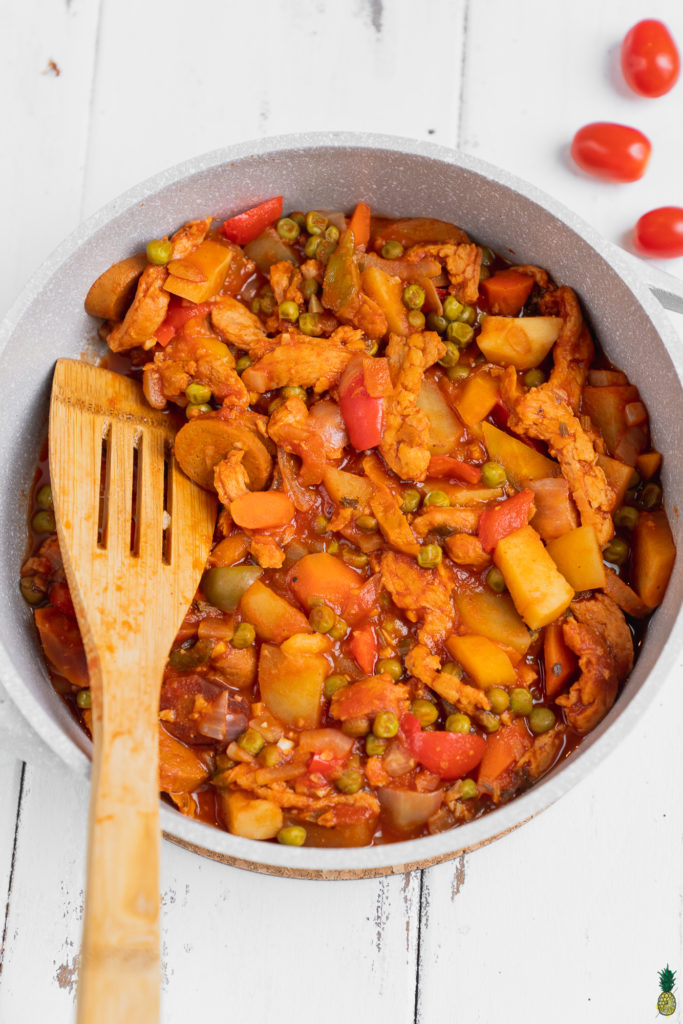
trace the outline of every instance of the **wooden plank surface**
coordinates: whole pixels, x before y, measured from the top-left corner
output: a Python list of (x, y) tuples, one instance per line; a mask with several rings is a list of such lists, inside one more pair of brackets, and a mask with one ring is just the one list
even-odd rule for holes
[[(627, 95), (614, 76), (615, 47), (628, 26), (645, 15), (663, 17), (683, 42), (683, 10), (677, 0), (600, 6), (581, 0), (562, 10), (539, 0), (513, 5), (505, 0), (431, 0), (419, 7), (411, 2), (297, 0), (226, 4), (213, 0), (146, 5), (124, 0), (37, 2), (7, 8), (0, 45), (0, 79), (8, 104), (1, 158), (3, 225), (12, 242), (12, 257), (0, 282), (2, 311), (42, 256), (85, 216), (125, 188), (169, 164), (241, 139), (296, 130), (347, 129), (379, 131), (454, 144), (512, 170), (560, 198), (617, 243), (643, 211), (666, 202), (683, 203), (682, 87), (652, 103)], [(225, 868), (164, 843), (164, 1024), (178, 1024), (197, 1014), (290, 1024), (322, 1018), (331, 1024), (354, 1019), (430, 1024), (443, 1021), (639, 1021), (656, 1016), (657, 971), (668, 962), (683, 970), (681, 694), (678, 672), (673, 674), (636, 732), (574, 792), (524, 828), (483, 850), (414, 876), (350, 883), (284, 881)], [(71, 1022), (82, 902), (87, 788), (63, 770), (33, 766), (25, 772), (19, 820), (16, 814), (22, 770), (7, 754), (0, 759), (0, 910), (12, 875), (0, 988), (0, 1020), (9, 1024)], [(635, 123), (650, 135), (655, 147), (650, 171), (642, 182), (618, 188), (596, 184), (566, 166), (566, 146), (578, 125), (599, 118)], [(63, 73), (44, 73), (53, 58)], [(674, 321), (683, 337), (683, 316)]]

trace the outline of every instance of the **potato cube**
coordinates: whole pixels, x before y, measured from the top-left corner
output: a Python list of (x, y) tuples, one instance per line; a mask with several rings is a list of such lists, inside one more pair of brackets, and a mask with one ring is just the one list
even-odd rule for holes
[(291, 637), (279, 647), (268, 644), (262, 644), (259, 660), (259, 684), (262, 698), (268, 709), (286, 725), (300, 729), (315, 729), (320, 725), (322, 692), (324, 681), (330, 672), (330, 664), (325, 656), (331, 644), (328, 638), (319, 634), (304, 634)]
[(510, 658), (497, 644), (484, 636), (467, 635), (465, 636), (450, 636), (445, 643), (449, 651), (460, 664), (476, 685), (485, 690), (495, 686), (513, 686), (517, 677)]
[(642, 601), (651, 608), (657, 607), (663, 599), (676, 556), (676, 552), (671, 531), (664, 510), (659, 510), (651, 513), (643, 512), (640, 516), (634, 532), (634, 586)]
[(466, 380), (460, 389), (454, 401), (459, 417), (469, 426), (475, 426), (488, 416), (499, 397), (499, 390), (498, 383), (487, 371), (483, 370), (477, 372)]
[(164, 284), (165, 290), (195, 303), (201, 303), (217, 293), (224, 283), (233, 255), (232, 250), (221, 244), (210, 239), (205, 241), (193, 252), (181, 260), (175, 260), (168, 264), (169, 275)]
[(283, 816), (281, 808), (272, 801), (254, 798), (242, 792), (219, 790), (219, 796), (222, 814), (228, 829), (232, 834), (253, 840), (264, 840), (276, 837), (283, 824)]
[(324, 470), (323, 483), (328, 493), (334, 502), (339, 505), (345, 503), (358, 510), (365, 512), (369, 509), (369, 504), (373, 489), (371, 483), (366, 477), (333, 467), (328, 465)]
[(412, 333), (408, 318), (408, 311), (402, 299), (404, 285), (400, 278), (386, 273), (377, 267), (369, 266), (364, 271), (362, 277), (362, 287), (367, 296), (376, 302), (385, 314), (390, 331), (401, 336), (407, 336)]
[(634, 472), (632, 467), (618, 460), (602, 454), (597, 455), (597, 465), (603, 470), (608, 484), (615, 491), (615, 499), (609, 510), (612, 511), (622, 504)]
[(159, 729), (159, 787), (161, 791), (168, 793), (176, 793), (191, 792), (208, 779), (209, 772), (204, 762), (195, 751), (171, 735), (160, 724)]
[(501, 464), (505, 469), (509, 481), (520, 491), (532, 481), (558, 476), (560, 472), (558, 464), (517, 439), (487, 422), (482, 423), (484, 441), (490, 459)]
[(478, 346), (489, 361), (505, 366), (512, 365), (519, 370), (526, 370), (538, 366), (546, 357), (559, 335), (563, 322), (561, 318), (549, 316), (521, 317), (488, 316), (483, 319), (480, 334), (477, 339)]
[(494, 552), (494, 562), (502, 572), (511, 597), (518, 612), (530, 628), (538, 629), (555, 620), (566, 610), (574, 596), (574, 591), (560, 572), (544, 546), (539, 535), (532, 527), (527, 525), (503, 538), (498, 543)]
[(257, 579), (245, 592), (241, 598), (239, 608), (243, 617), (254, 626), (257, 634), (261, 639), (280, 643), (295, 634), (312, 631), (308, 621), (300, 611)]
[(422, 386), (417, 398), (417, 406), (426, 413), (429, 420), (430, 430), (430, 436), (427, 442), (431, 455), (449, 454), (463, 435), (463, 428), (462, 424), (444, 397), (437, 383), (426, 376), (423, 380)]
[(455, 603), (462, 622), (467, 629), (512, 648), (521, 655), (525, 655), (530, 644), (530, 635), (515, 608), (509, 594), (496, 594), (487, 591), (465, 591), (454, 594)]
[(606, 578), (604, 565), (601, 552), (593, 525), (580, 526), (549, 542), (546, 549), (562, 574), (576, 592), (605, 587)]

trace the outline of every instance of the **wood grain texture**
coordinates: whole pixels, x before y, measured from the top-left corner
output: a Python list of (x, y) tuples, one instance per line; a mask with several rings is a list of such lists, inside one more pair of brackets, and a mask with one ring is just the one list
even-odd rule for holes
[[(52, 490), (60, 547), (87, 657), (92, 698), (92, 728), (94, 744), (86, 897), (78, 1007), (78, 1024), (154, 1023), (160, 1012), (158, 712), (161, 681), (168, 652), (197, 587), (208, 556), (216, 515), (216, 499), (187, 479), (169, 453), (175, 434), (170, 418), (147, 407), (139, 383), (80, 361), (59, 359), (55, 369), (50, 410), (49, 451)], [(106, 460), (105, 486), (101, 496), (100, 477)]]
[[(0, 72), (11, 104), (5, 130), (3, 223), (14, 248), (10, 267), (0, 282), (1, 307), (41, 257), (76, 221), (131, 184), (173, 162), (234, 141), (287, 131), (330, 128), (384, 131), (452, 144), (511, 169), (574, 208), (616, 243), (644, 210), (666, 203), (683, 204), (681, 184), (683, 83), (659, 101), (627, 95), (614, 72), (616, 47), (629, 26), (646, 15), (664, 19), (683, 43), (682, 9), (677, 0), (624, 0), (618, 5), (579, 0), (562, 7), (535, 0), (512, 6), (507, 0), (393, 1), (268, 0), (259, 4), (169, 0), (160, 16), (158, 6), (103, 0), (97, 47), (97, 5), (78, 0), (58, 6), (44, 1), (7, 10)], [(636, 731), (574, 793), (514, 834), (482, 850), (413, 876), (360, 882), (303, 882), (247, 874), (165, 844), (162, 851), (164, 998), (164, 1024), (184, 1024), (198, 1014), (291, 1024), (323, 1017), (327, 1024), (365, 1018), (394, 1024), (553, 1020), (559, 1023), (654, 1020), (658, 970), (668, 962), (683, 971), (683, 844), (680, 669), (668, 682)], [(0, 993), (0, 1021), (72, 1023), (84, 871), (86, 788), (65, 772), (26, 769)], [(566, 147), (577, 126), (601, 118), (633, 123), (650, 135), (655, 150), (643, 181), (614, 189), (578, 175), (566, 163)], [(0, 818), (0, 863), (7, 863), (16, 823), (11, 800)], [(50, 54), (63, 68), (59, 79), (41, 73)], [(683, 338), (683, 317), (672, 318)], [(681, 274), (681, 261), (666, 266)]]

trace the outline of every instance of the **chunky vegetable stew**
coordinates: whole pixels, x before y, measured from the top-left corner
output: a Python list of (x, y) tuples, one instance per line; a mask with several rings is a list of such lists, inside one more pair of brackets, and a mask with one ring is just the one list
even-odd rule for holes
[[(658, 480), (662, 456), (651, 447), (646, 410), (635, 387), (597, 351), (574, 292), (535, 266), (511, 266), (452, 224), (432, 218), (379, 218), (361, 201), (351, 215), (316, 209), (283, 215), (281, 196), (221, 223), (194, 221), (106, 270), (92, 285), (85, 302), (110, 350), (109, 365), (140, 378), (149, 405), (180, 418), (174, 454), (188, 476), (219, 495), (220, 508), (211, 560), (167, 661), (159, 709), (160, 788), (182, 811), (247, 838), (320, 846), (357, 846), (435, 833), (462, 824), (515, 796), (564, 758), (608, 713), (632, 667), (645, 621), (664, 596), (675, 553)], [(87, 730), (91, 711), (85, 657), (60, 558), (47, 470), (43, 464), (33, 493), (33, 548), (21, 574), (21, 592), (32, 607), (54, 683)]]

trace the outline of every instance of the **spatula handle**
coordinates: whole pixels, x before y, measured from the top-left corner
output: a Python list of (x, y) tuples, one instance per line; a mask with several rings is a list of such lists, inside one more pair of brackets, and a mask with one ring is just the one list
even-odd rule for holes
[(77, 1024), (157, 1024), (160, 1012), (160, 942), (158, 766), (158, 705), (135, 709), (131, 716), (131, 694), (126, 692), (125, 678), (118, 677), (118, 686), (106, 686), (106, 708), (97, 708), (99, 686), (93, 685), (94, 755), (90, 811), (87, 883), (78, 998)]

